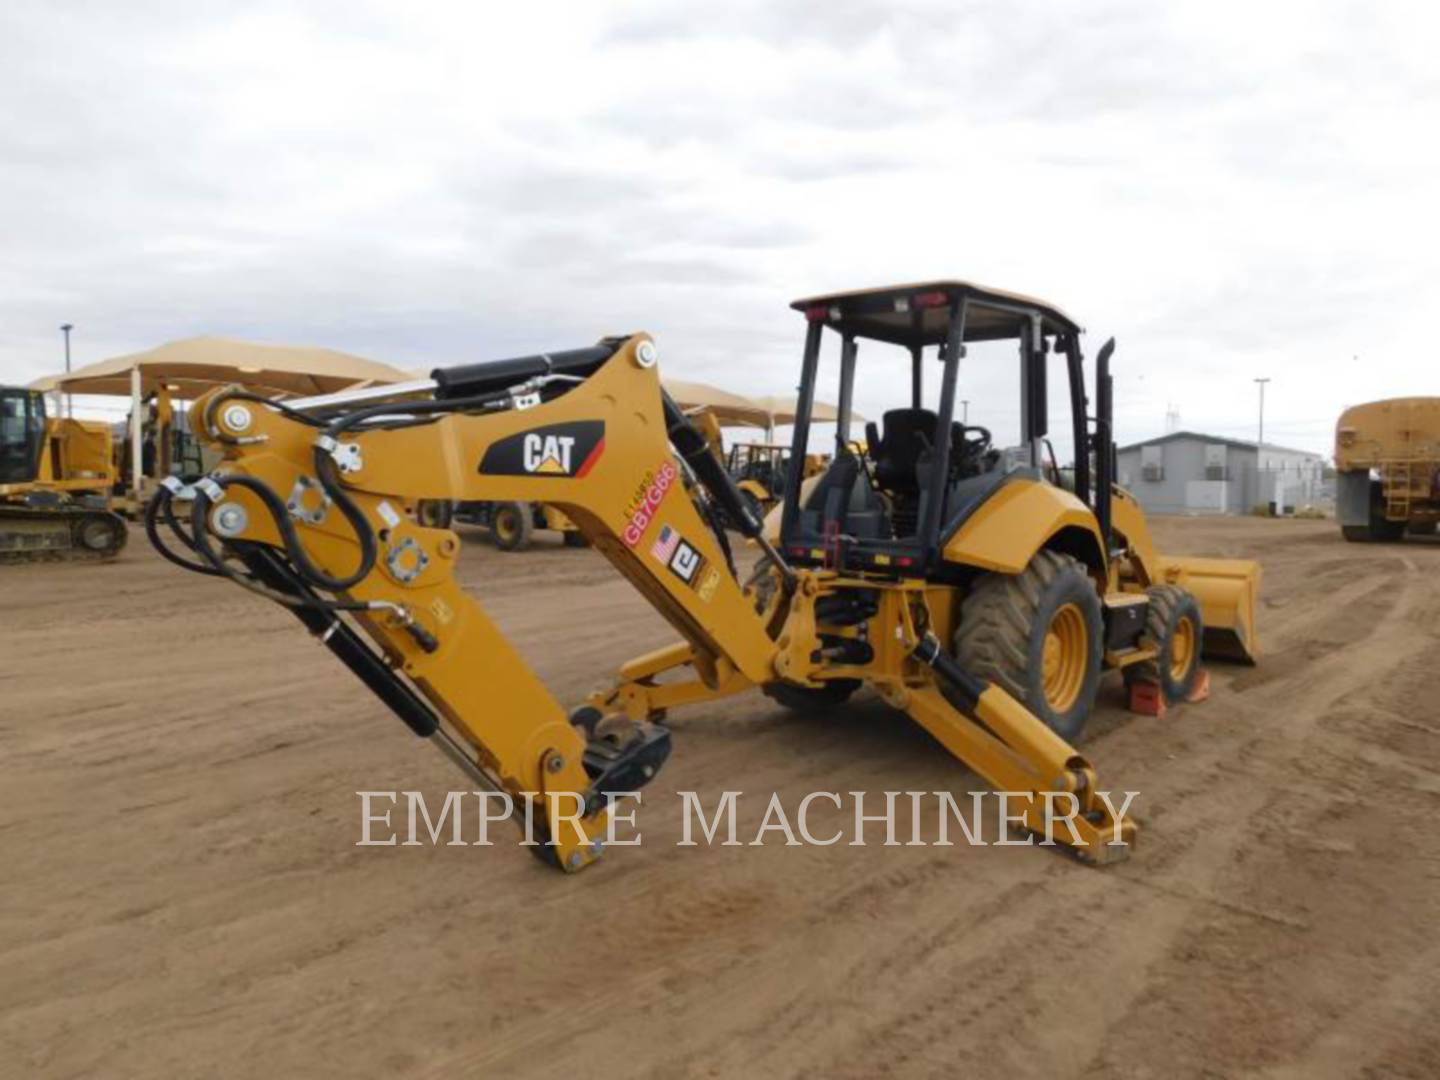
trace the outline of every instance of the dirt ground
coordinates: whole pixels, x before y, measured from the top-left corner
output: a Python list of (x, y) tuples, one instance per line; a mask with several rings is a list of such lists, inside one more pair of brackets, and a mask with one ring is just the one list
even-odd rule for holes
[[(173, 571), (136, 534), (117, 564), (0, 569), (0, 1077), (38, 1076), (743, 1076), (1433, 1077), (1440, 1074), (1440, 766), (1440, 544), (1347, 546), (1332, 523), (1174, 519), (1155, 522), (1165, 550), (1256, 557), (1264, 563), (1261, 666), (1216, 666), (1213, 699), (1158, 720), (1127, 714), (1112, 682), (1082, 744), (1107, 788), (1137, 790), (1142, 842), (1131, 861), (1099, 871), (1032, 847), (880, 847), (878, 829), (866, 847), (679, 847), (682, 791), (740, 790), (741, 838), (752, 837), (772, 791), (792, 810), (807, 791), (983, 790), (976, 777), (873, 698), (826, 716), (793, 716), (757, 694), (674, 714), (675, 752), (638, 813), (643, 846), (612, 850), (598, 866), (571, 878), (544, 869), (518, 847), (359, 847), (359, 790), (424, 790), (433, 805), (467, 784), (443, 757), (414, 738), (283, 612), (233, 587)], [(461, 574), (563, 701), (576, 702), (626, 658), (672, 639), (670, 631), (594, 553), (548, 542), (524, 556), (498, 553), (468, 531)]]

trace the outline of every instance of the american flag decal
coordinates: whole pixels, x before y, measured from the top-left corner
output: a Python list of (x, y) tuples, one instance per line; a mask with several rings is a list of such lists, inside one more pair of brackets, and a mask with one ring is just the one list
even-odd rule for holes
[(676, 548), (680, 539), (679, 535), (674, 529), (667, 525), (663, 525), (657, 539), (651, 549), (652, 556), (663, 563), (668, 563)]

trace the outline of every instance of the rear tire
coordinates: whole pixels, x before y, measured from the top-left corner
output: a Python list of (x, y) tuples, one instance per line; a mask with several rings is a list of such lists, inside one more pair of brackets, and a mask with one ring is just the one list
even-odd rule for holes
[(1390, 521), (1385, 515), (1385, 502), (1382, 485), (1377, 481), (1370, 481), (1368, 521), (1365, 525), (1342, 525), (1342, 534), (1348, 542), (1393, 542), (1402, 540), (1406, 532), (1406, 521)]
[(590, 546), (584, 534), (576, 530), (562, 530), (562, 542), (566, 547), (575, 548), (585, 548)]
[(491, 517), (491, 532), (493, 541), (496, 547), (505, 551), (520, 551), (528, 547), (533, 529), (533, 523), (530, 504), (521, 502), (501, 502), (494, 506)]
[(807, 687), (781, 682), (765, 684), (761, 689), (764, 694), (784, 707), (797, 712), (813, 712), (835, 707), (844, 704), (848, 699), (863, 684), (861, 679), (838, 679), (828, 681), (819, 687)]
[(1088, 719), (1098, 690), (1103, 652), (1103, 620), (1100, 597), (1083, 564), (1071, 556), (1042, 549), (1018, 575), (982, 574), (962, 602), (959, 625), (953, 641), (954, 655), (962, 667), (979, 678), (995, 683), (1023, 704), (1066, 741), (1078, 736)]
[(1159, 684), (1167, 701), (1186, 700), (1193, 690), (1201, 668), (1203, 625), (1198, 603), (1189, 591), (1173, 585), (1158, 585), (1146, 590), (1150, 602), (1145, 633), (1160, 648), (1156, 658), (1126, 667), (1123, 676), (1128, 687), (1141, 680)]

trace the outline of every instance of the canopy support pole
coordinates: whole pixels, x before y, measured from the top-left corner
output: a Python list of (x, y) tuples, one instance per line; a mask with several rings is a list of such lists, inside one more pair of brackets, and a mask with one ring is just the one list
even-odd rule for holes
[(131, 449), (131, 494), (138, 502), (142, 496), (142, 475), (143, 457), (142, 452), (143, 428), (142, 374), (140, 366), (136, 364), (131, 370), (131, 429), (130, 433)]

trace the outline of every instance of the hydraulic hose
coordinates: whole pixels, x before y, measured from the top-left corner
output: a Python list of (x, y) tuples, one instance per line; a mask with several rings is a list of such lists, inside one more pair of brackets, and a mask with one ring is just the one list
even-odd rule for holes
[(676, 450), (728, 517), (747, 538), (759, 538), (763, 530), (762, 523), (755, 517), (728, 473), (712, 451), (704, 437), (689, 421), (667, 392), (661, 391), (668, 437)]
[(191, 561), (173, 551), (160, 535), (158, 526), (161, 519), (175, 536), (190, 550), (198, 553), (195, 542), (176, 518), (173, 509), (173, 493), (170, 488), (161, 486), (147, 503), (144, 515), (144, 527), (147, 538), (156, 551), (173, 564), (190, 571), (211, 576), (223, 576), (220, 571), (205, 563)]
[(704, 436), (699, 432), (669, 395), (662, 389), (661, 394), (668, 437), (676, 451), (716, 502), (746, 537), (753, 540), (770, 558), (780, 573), (788, 589), (794, 586), (796, 574), (764, 535), (763, 522), (756, 518), (729, 474), (712, 451)]

